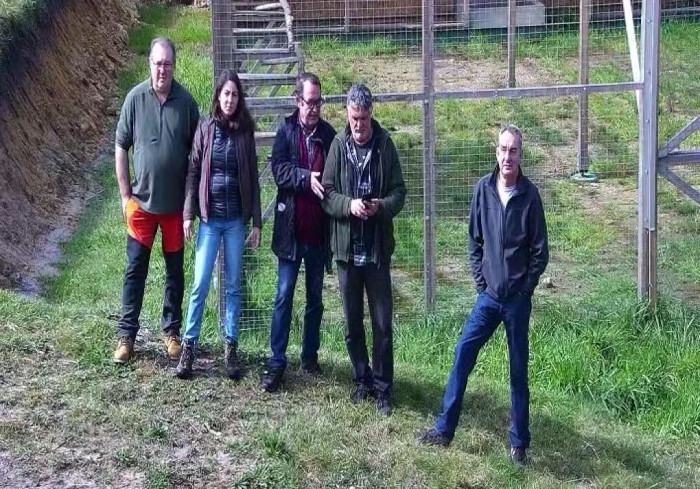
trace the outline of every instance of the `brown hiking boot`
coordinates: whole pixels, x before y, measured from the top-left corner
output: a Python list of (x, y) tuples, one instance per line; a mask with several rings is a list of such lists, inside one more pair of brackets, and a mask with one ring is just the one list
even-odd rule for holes
[(194, 345), (186, 342), (182, 348), (182, 353), (178, 364), (176, 368), (176, 377), (183, 379), (187, 379), (191, 377), (193, 364), (195, 357), (195, 349)]
[(227, 339), (225, 346), (225, 354), (226, 370), (228, 377), (234, 380), (239, 380), (242, 374), (238, 357), (237, 348), (237, 341), (231, 341)]
[(117, 341), (117, 347), (114, 353), (113, 358), (113, 363), (118, 364), (123, 364), (129, 361), (133, 354), (134, 342), (133, 338), (127, 337), (119, 337)]
[(181, 339), (179, 335), (171, 334), (163, 338), (164, 344), (167, 354), (170, 360), (178, 361), (182, 352)]

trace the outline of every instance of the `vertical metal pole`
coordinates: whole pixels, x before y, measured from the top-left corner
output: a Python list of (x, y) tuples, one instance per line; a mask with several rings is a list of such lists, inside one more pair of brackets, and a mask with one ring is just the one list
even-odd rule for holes
[[(233, 51), (234, 42), (233, 35), (233, 0), (212, 0), (211, 6), (212, 10), (212, 36), (214, 67), (214, 81), (224, 69), (231, 68), (238, 71), (238, 66), (234, 64)], [(213, 280), (218, 297), (219, 329), (221, 334), (224, 338), (226, 312), (225, 287), (225, 271), (223, 260), (217, 258), (216, 271)], [(218, 257), (224, 257), (223, 241), (219, 248)]]
[(508, 87), (511, 88), (515, 87), (516, 82), (515, 73), (515, 44), (516, 22), (516, 11), (517, 7), (516, 0), (508, 0), (508, 17), (507, 40), (508, 77)]
[[(588, 102), (588, 94), (584, 92), (579, 95), (579, 124), (578, 131), (579, 135), (578, 146), (578, 170), (581, 175), (585, 174), (588, 170), (589, 166), (589, 145)], [(580, 84), (585, 85), (589, 83), (589, 58), (588, 54), (589, 40), (589, 19), (590, 15), (589, 6), (589, 0), (580, 0), (580, 32), (579, 55), (580, 66), (579, 79)]]
[(639, 205), (638, 254), (638, 295), (640, 299), (645, 299), (654, 304), (657, 298), (657, 271), (656, 267), (657, 217), (656, 211), (657, 199), (657, 159), (658, 117), (657, 112), (658, 102), (659, 62), (660, 28), (660, 9), (659, 0), (644, 0), (642, 10), (642, 72), (643, 82), (640, 121)]
[(434, 0), (422, 0), (422, 47), (423, 69), (423, 117), (424, 139), (423, 152), (424, 186), (424, 277), (426, 308), (429, 313), (434, 312), (435, 298), (435, 170), (434, 164), (435, 144), (434, 84)]

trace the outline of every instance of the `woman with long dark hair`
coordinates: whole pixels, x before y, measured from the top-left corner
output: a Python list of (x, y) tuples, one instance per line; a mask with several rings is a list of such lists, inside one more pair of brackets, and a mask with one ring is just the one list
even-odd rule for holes
[[(187, 178), (183, 228), (187, 239), (192, 238), (194, 217), (201, 219), (197, 235), (194, 277), (183, 340), (183, 350), (175, 372), (179, 378), (188, 378), (191, 374), (203, 313), (218, 249), (223, 239), (226, 297), (225, 337), (225, 358), (227, 375), (234, 380), (242, 376), (237, 354), (238, 326), (241, 299), (240, 284), (243, 251), (246, 241), (253, 250), (259, 246), (262, 224), (256, 150), (254, 138), (255, 124), (246, 106), (241, 83), (236, 73), (226, 70), (221, 73), (216, 82), (210, 114), (201, 119), (193, 141)], [(253, 227), (246, 239), (247, 224), (252, 218)]]

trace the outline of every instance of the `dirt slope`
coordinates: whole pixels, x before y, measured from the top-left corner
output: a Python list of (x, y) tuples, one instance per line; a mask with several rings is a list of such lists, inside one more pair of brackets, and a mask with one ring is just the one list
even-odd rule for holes
[(0, 287), (31, 287), (30, 281), (41, 261), (40, 257), (49, 239), (61, 238), (71, 226), (89, 187), (91, 166), (101, 142), (104, 146), (110, 109), (110, 98), (116, 85), (117, 71), (124, 62), (128, 27), (135, 21), (136, 13), (133, 0), (51, 0), (46, 14), (34, 30), (18, 39), (0, 73)]

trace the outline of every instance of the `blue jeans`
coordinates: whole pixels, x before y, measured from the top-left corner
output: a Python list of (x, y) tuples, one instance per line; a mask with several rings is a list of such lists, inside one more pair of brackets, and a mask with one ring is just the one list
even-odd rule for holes
[(241, 218), (227, 220), (209, 219), (207, 223), (200, 221), (197, 237), (193, 287), (192, 288), (186, 322), (186, 327), (183, 339), (196, 342), (199, 337), (205, 302), (207, 297), (217, 254), (222, 238), (224, 245), (225, 293), (226, 299), (225, 335), (227, 339), (236, 341), (238, 337), (238, 322), (241, 302), (240, 283), (240, 277), (244, 245), (246, 237), (246, 227)]
[(528, 448), (530, 443), (529, 418), (528, 359), (529, 352), (528, 337), (531, 308), (531, 298), (527, 296), (519, 296), (503, 301), (498, 301), (486, 293), (480, 293), (469, 317), (465, 322), (463, 330), (456, 346), (454, 363), (446, 385), (441, 412), (436, 421), (435, 428), (444, 435), (452, 437), (457, 426), (468, 377), (475, 365), (479, 351), (490, 338), (499, 324), (504, 323), (508, 345), (510, 368), (511, 410), (510, 444), (514, 447)]
[(286, 351), (289, 338), (294, 293), (302, 259), (305, 265), (306, 304), (305, 309), (301, 357), (302, 363), (310, 363), (317, 362), (317, 354), (320, 344), (320, 325), (323, 313), (322, 292), (324, 268), (324, 255), (321, 247), (302, 244), (297, 244), (297, 260), (279, 258), (278, 267), (278, 281), (275, 301), (271, 324), (270, 343), (272, 355), (269, 360), (268, 364), (270, 368), (284, 368), (287, 363)]

